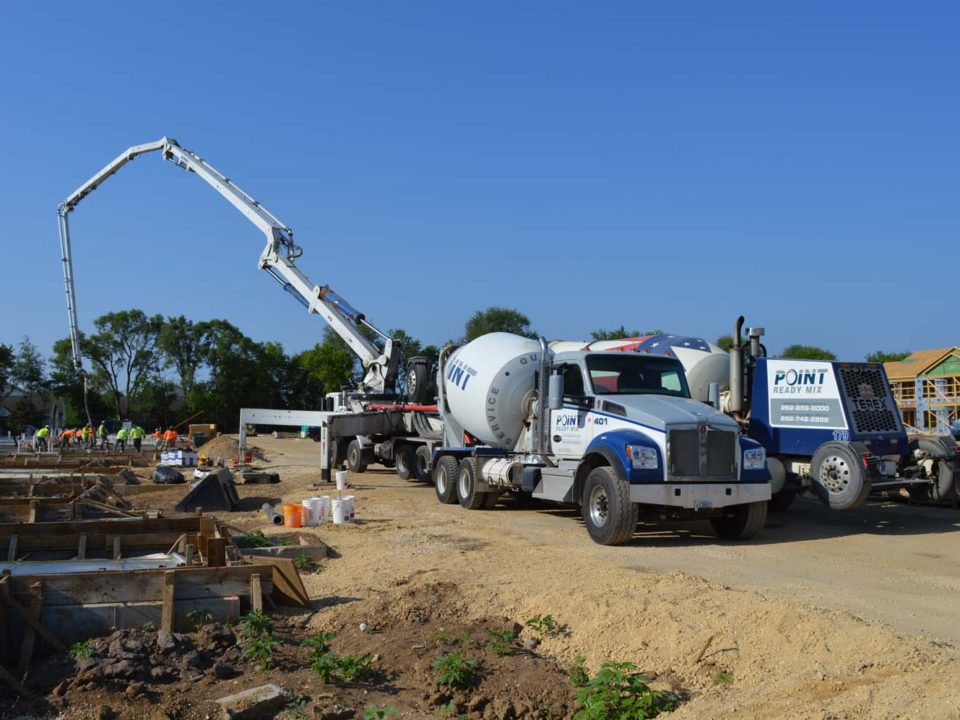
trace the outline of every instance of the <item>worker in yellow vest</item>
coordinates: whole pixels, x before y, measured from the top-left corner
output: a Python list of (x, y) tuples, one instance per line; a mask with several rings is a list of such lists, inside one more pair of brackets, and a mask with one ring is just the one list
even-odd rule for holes
[(107, 429), (104, 421), (101, 422), (97, 429), (96, 434), (97, 439), (100, 450), (101, 449), (105, 448), (107, 437)]
[(35, 435), (36, 440), (35, 443), (35, 449), (39, 451), (41, 450), (45, 451), (48, 447), (48, 438), (50, 431), (49, 426), (45, 424), (42, 428), (38, 429)]
[(128, 429), (126, 427), (122, 427), (117, 431), (116, 438), (117, 446), (120, 452), (125, 452), (126, 443), (129, 433)]
[(137, 452), (141, 452), (141, 446), (142, 440), (145, 434), (145, 430), (137, 424), (130, 431), (129, 436), (132, 440), (134, 448)]

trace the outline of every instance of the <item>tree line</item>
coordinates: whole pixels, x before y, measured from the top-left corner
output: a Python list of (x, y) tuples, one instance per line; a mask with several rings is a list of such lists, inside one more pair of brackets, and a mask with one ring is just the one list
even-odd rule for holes
[[(255, 342), (226, 319), (196, 321), (183, 317), (148, 316), (140, 310), (124, 310), (105, 314), (93, 320), (94, 333), (80, 336), (80, 348), (89, 365), (88, 400), (94, 419), (134, 419), (143, 426), (169, 426), (199, 412), (198, 422), (212, 422), (227, 430), (236, 428), (240, 407), (266, 407), (289, 409), (321, 407), (324, 394), (353, 386), (362, 374), (357, 357), (333, 330), (326, 327), (321, 340), (308, 350), (288, 355), (277, 341)], [(16, 387), (20, 392), (6, 424), (12, 429), (43, 423), (47, 413), (45, 403), (51, 398), (63, 398), (67, 425), (79, 425), (85, 421), (83, 377), (74, 367), (70, 337), (56, 341), (47, 360), (26, 336), (16, 346), (0, 343), (0, 401)], [(467, 342), (486, 333), (500, 331), (536, 338), (529, 318), (514, 308), (493, 307), (475, 312), (465, 323), (463, 336), (455, 341)], [(437, 354), (440, 348), (422, 343), (399, 327), (387, 331), (399, 344), (404, 358)], [(778, 357), (796, 359), (835, 360), (835, 354), (821, 347), (790, 344)], [(591, 331), (593, 341), (660, 334), (660, 330), (633, 331), (622, 326)], [(910, 353), (876, 352), (866, 355), (869, 362), (886, 362), (901, 359)], [(718, 337), (716, 344), (727, 350), (733, 339), (729, 335)], [(372, 342), (383, 342), (371, 333)]]

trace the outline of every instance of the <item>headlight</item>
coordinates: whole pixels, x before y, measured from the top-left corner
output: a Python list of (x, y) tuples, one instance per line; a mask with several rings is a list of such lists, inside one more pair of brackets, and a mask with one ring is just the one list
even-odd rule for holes
[(762, 448), (754, 448), (743, 451), (743, 469), (748, 470), (752, 470), (763, 469), (765, 466), (765, 450)]
[(636, 445), (626, 445), (626, 451), (629, 458), (630, 458), (633, 469), (657, 469), (659, 466), (657, 449), (651, 447)]

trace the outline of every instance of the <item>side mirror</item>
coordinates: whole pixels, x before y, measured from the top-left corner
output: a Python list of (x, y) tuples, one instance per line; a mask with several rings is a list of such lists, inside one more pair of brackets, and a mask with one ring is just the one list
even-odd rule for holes
[(549, 378), (548, 409), (553, 410), (557, 410), (563, 408), (564, 382), (563, 374), (552, 374)]

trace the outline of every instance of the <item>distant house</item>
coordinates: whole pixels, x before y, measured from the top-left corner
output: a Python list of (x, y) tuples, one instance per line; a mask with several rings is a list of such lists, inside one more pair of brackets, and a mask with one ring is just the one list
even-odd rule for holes
[(885, 369), (904, 424), (909, 431), (948, 434), (950, 430), (950, 423), (960, 418), (960, 345), (948, 348), (918, 351), (901, 361), (885, 363)]

